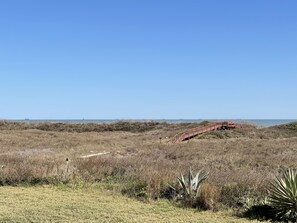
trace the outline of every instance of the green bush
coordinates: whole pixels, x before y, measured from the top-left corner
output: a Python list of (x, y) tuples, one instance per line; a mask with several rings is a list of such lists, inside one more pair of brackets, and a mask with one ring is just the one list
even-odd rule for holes
[(253, 189), (248, 186), (248, 185), (241, 183), (237, 183), (235, 184), (225, 185), (221, 187), (220, 202), (228, 208), (241, 209), (241, 208), (246, 209), (253, 205), (255, 201), (258, 197), (261, 197), (261, 195)]
[(276, 177), (275, 181), (271, 184), (269, 197), (270, 199), (270, 204), (277, 219), (282, 220), (287, 222), (291, 221), (292, 222), (297, 222), (297, 171), (290, 169), (286, 169), (288, 170), (285, 170), (282, 177)]
[(124, 185), (122, 189), (121, 190), (122, 194), (127, 195), (125, 196), (136, 198), (140, 200), (147, 200), (149, 197), (147, 191), (147, 183), (144, 182), (137, 179), (131, 179), (131, 181)]

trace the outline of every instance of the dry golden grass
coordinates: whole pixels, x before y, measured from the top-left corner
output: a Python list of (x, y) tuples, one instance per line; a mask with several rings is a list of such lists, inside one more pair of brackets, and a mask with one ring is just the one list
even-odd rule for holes
[(4, 187), (0, 188), (0, 202), (1, 206), (0, 213), (0, 222), (53, 222), (112, 222), (116, 223), (121, 222), (182, 222), (187, 223), (191, 222), (208, 223), (240, 223), (257, 222), (233, 217), (227, 212), (220, 212), (216, 213), (208, 212), (198, 212), (192, 209), (183, 209), (175, 207), (171, 204), (165, 201), (151, 202), (146, 203), (127, 198), (120, 195), (115, 192), (104, 189), (97, 185), (80, 188), (43, 186), (33, 187)]
[[(218, 199), (225, 203), (236, 203), (236, 200), (224, 201), (229, 196), (248, 196), (244, 193), (265, 194), (268, 182), (285, 167), (297, 167), (297, 130), (290, 128), (277, 128), (259, 129), (252, 127), (236, 130), (218, 131), (201, 136), (179, 144), (171, 144), (166, 137), (171, 137), (181, 130), (195, 127), (199, 124), (164, 124), (122, 123), (109, 125), (83, 124), (24, 124), (3, 122), (0, 126), (0, 181), (2, 185), (32, 183), (43, 183), (77, 181), (84, 180), (89, 182), (108, 181), (125, 184), (130, 181), (138, 181), (145, 185), (148, 196), (152, 198), (162, 197), (168, 183), (175, 184), (178, 173), (187, 171), (191, 166), (194, 171), (202, 168), (210, 173), (208, 183), (219, 188), (222, 198)], [(100, 156), (81, 160), (80, 156), (108, 151), (110, 153)]]

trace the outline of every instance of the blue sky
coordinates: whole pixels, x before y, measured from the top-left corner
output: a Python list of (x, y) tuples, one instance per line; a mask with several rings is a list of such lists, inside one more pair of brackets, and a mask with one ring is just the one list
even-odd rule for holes
[(255, 0), (192, 0), (177, 1), (171, 0), (110, 0), (106, 1), (76, 0), (52, 0), (48, 1), (30, 0), (1, 0), (0, 8), (0, 118), (9, 119), (81, 119), (144, 119), (165, 118), (169, 119), (232, 118), (252, 119), (259, 118), (297, 118), (297, 33), (297, 1)]

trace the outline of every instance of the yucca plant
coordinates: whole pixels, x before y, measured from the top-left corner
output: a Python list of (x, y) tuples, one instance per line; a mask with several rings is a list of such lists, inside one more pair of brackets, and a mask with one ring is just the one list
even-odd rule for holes
[(270, 190), (270, 194), (269, 198), (270, 200), (270, 204), (277, 219), (282, 220), (287, 222), (291, 221), (292, 222), (297, 222), (297, 171), (290, 169), (286, 169), (288, 170), (285, 170), (282, 177), (276, 177), (275, 181), (271, 184)]
[[(202, 174), (202, 172), (200, 169), (194, 177), (191, 169), (191, 167), (188, 173), (188, 179), (186, 180), (183, 175), (182, 172), (179, 177), (177, 177), (179, 185), (180, 185), (181, 189), (181, 193), (179, 193), (181, 199), (190, 204), (191, 205), (192, 205), (194, 201), (195, 201), (199, 194), (200, 189), (203, 182), (207, 179), (208, 175), (208, 173)], [(173, 190), (177, 192), (179, 190), (171, 186), (170, 186)]]

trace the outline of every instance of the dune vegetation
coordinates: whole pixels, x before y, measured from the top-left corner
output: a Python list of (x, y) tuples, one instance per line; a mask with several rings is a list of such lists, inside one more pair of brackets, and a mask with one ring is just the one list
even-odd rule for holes
[[(122, 122), (105, 124), (25, 123), (0, 121), (0, 177), (1, 191), (0, 202), (6, 204), (7, 210), (0, 213), (3, 222), (50, 221), (50, 217), (42, 219), (34, 210), (12, 212), (14, 199), (16, 207), (20, 210), (26, 207), (10, 194), (18, 194), (31, 197), (33, 206), (37, 204), (39, 209), (45, 209), (43, 215), (51, 216), (58, 221), (72, 221), (81, 210), (81, 221), (95, 221), (98, 212), (104, 211), (97, 200), (111, 199), (110, 209), (123, 201), (123, 212), (113, 211), (104, 222), (135, 222), (141, 220), (148, 223), (152, 218), (159, 222), (171, 222), (170, 217), (177, 222), (215, 222), (216, 218), (235, 216), (239, 217), (226, 220), (226, 222), (243, 222), (247, 219), (263, 219), (267, 218), (258, 210), (248, 212), (254, 207), (265, 202), (271, 182), (287, 168), (296, 168), (297, 136), (296, 123), (268, 128), (259, 128), (249, 125), (239, 129), (211, 132), (178, 144), (171, 143), (170, 139), (178, 132), (206, 124), (204, 123), (192, 123), (174, 124), (151, 122)], [(194, 173), (199, 170), (209, 174), (199, 193), (199, 202), (191, 209), (182, 209), (193, 207), (183, 203), (172, 193), (171, 187), (179, 188), (177, 177), (181, 173), (186, 176), (190, 167)], [(46, 195), (55, 192), (56, 205), (61, 205), (60, 217), (54, 213), (59, 207), (54, 205)], [(149, 217), (141, 219), (132, 216), (138, 206)], [(71, 206), (74, 202), (78, 202), (77, 191), (81, 194), (81, 206)], [(182, 216), (189, 215), (188, 221), (178, 217), (180, 213), (185, 212)], [(81, 184), (90, 186), (78, 189), (71, 188)], [(67, 194), (69, 200), (63, 202), (64, 197), (63, 192)], [(156, 212), (152, 210), (161, 206), (166, 207)], [(61, 185), (68, 189), (60, 190)], [(88, 216), (84, 218), (83, 209)], [(111, 201), (115, 196), (114, 205)], [(44, 213), (51, 210), (52, 214)], [(95, 207), (88, 209), (91, 204)], [(33, 217), (26, 220), (26, 216)], [(109, 194), (111, 189), (114, 194)]]

